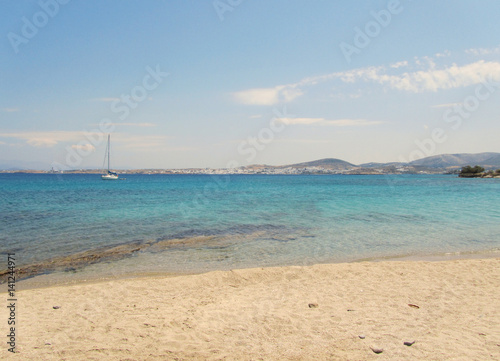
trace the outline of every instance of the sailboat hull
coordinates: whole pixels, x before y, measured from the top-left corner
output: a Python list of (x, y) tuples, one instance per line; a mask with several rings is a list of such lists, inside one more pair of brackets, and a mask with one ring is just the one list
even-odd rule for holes
[(101, 179), (104, 180), (117, 180), (119, 179), (118, 175), (108, 174), (104, 174), (106, 175), (101, 175)]

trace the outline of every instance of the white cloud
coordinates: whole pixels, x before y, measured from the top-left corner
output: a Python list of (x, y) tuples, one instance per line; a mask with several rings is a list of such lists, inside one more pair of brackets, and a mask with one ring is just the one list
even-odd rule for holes
[(381, 124), (385, 122), (377, 121), (370, 121), (363, 119), (346, 119), (328, 120), (324, 118), (280, 118), (279, 121), (285, 124), (290, 125), (308, 125), (333, 126), (339, 127), (358, 126), (369, 126)]
[(154, 127), (157, 125), (153, 123), (112, 123), (109, 125), (118, 126), (128, 126), (145, 127)]
[(432, 108), (445, 108), (461, 105), (461, 103), (446, 103), (444, 104), (440, 104), (432, 106)]
[(406, 61), (400, 61), (402, 62), (398, 62), (390, 65), (391, 68), (395, 68), (396, 69), (401, 67), (405, 67), (408, 66), (408, 62)]
[(358, 126), (370, 126), (377, 125), (385, 123), (386, 122), (378, 121), (370, 121), (362, 119), (338, 119), (340, 120), (335, 120), (325, 121), (325, 125), (337, 126), (337, 127)]
[(440, 58), (447, 57), (451, 56), (451, 52), (448, 50), (446, 50), (441, 53), (436, 53), (435, 56), (436, 58)]
[(90, 100), (92, 101), (107, 102), (120, 101), (120, 99), (119, 98), (111, 97), (103, 97), (101, 98), (95, 98)]
[[(102, 133), (94, 132), (94, 133), (82, 131), (42, 131), (38, 132), (26, 132), (0, 133), (0, 137), (18, 139), (24, 141), (31, 146), (39, 148), (48, 148), (53, 147), (61, 143), (72, 143), (71, 148), (75, 149), (88, 150), (97, 145), (105, 144), (106, 136)], [(145, 135), (143, 136), (129, 135), (122, 133), (115, 133), (113, 136), (113, 143), (123, 144), (128, 148), (144, 148), (148, 147), (152, 148), (165, 145), (166, 139), (169, 137), (158, 135)]]
[(44, 148), (48, 147), (52, 147), (61, 142), (71, 142), (78, 141), (84, 139), (84, 132), (64, 131), (49, 131), (31, 132), (27, 132), (5, 133), (1, 133), (0, 137), (11, 138), (27, 141), (25, 142), (31, 146)]
[(292, 101), (303, 94), (303, 93), (300, 89), (295, 86), (284, 86), (283, 89), (280, 89), (280, 100), (286, 103)]
[[(298, 82), (269, 88), (258, 88), (240, 91), (233, 94), (234, 99), (240, 103), (251, 105), (273, 105), (281, 102), (285, 103), (293, 101), (305, 93), (304, 88), (314, 86), (327, 81), (339, 81), (345, 84), (358, 84), (375, 83), (390, 89), (416, 93), (427, 92), (435, 92), (441, 90), (461, 88), (480, 83), (487, 79), (500, 80), (500, 62), (480, 60), (469, 64), (459, 65), (453, 63), (448, 65), (438, 66), (432, 57), (415, 58), (412, 64), (407, 61), (396, 62), (385, 66), (374, 66), (304, 78)], [(446, 51), (439, 53), (434, 56), (440, 58), (451, 56), (450, 52)]]
[(319, 123), (324, 121), (324, 118), (279, 118), (278, 120), (283, 123), (289, 125), (301, 124), (306, 125), (312, 124)]
[(7, 112), (16, 112), (20, 110), (17, 108), (2, 108), (2, 111)]
[(290, 102), (303, 94), (303, 93), (294, 83), (289, 85), (281, 85), (271, 88), (258, 88), (240, 91), (233, 93), (233, 96), (236, 101), (243, 104), (252, 105), (271, 105)]
[(279, 87), (273, 88), (265, 88), (251, 89), (237, 92), (233, 94), (236, 101), (243, 104), (254, 105), (272, 105), (277, 103), (278, 99)]
[(27, 139), (27, 143), (32, 146), (34, 147), (41, 148), (49, 148), (54, 146), (58, 143), (56, 140), (47, 138), (38, 138), (34, 137), (36, 138)]
[(496, 54), (500, 54), (500, 45), (499, 47), (493, 48), (475, 48), (467, 49), (465, 52), (472, 55), (479, 56), (489, 55)]
[(486, 62), (482, 60), (474, 63), (461, 66), (454, 64), (442, 69), (436, 69), (433, 62), (428, 62), (429, 69), (412, 72), (406, 72), (399, 74), (391, 74), (383, 67), (373, 67), (358, 69), (342, 73), (338, 73), (338, 77), (345, 83), (352, 83), (362, 81), (367, 82), (371, 81), (389, 87), (387, 88), (418, 93), (428, 91), (435, 92), (439, 90), (459, 88), (465, 87), (476, 84), (489, 78), (496, 80), (500, 79), (500, 62)]
[(80, 144), (72, 145), (71, 148), (76, 150), (80, 150), (86, 152), (91, 152), (95, 151), (95, 147), (92, 145), (88, 143), (84, 144)]

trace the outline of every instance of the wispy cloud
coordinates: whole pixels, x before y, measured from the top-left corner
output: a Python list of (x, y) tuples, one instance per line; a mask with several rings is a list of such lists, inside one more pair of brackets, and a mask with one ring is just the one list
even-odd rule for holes
[(432, 106), (432, 108), (445, 108), (461, 105), (461, 103), (443, 103), (445, 104), (440, 104)]
[(120, 99), (119, 98), (111, 97), (103, 97), (101, 98), (97, 98), (89, 99), (92, 101), (107, 102), (120, 101)]
[(2, 111), (7, 112), (16, 112), (20, 110), (17, 108), (2, 108)]
[[(39, 148), (50, 148), (62, 143), (69, 143), (70, 147), (74, 149), (89, 150), (93, 150), (89, 147), (95, 147), (90, 143), (89, 139), (94, 140), (92, 144), (100, 143), (104, 144), (105, 138), (104, 134), (96, 132), (74, 131), (43, 131), (37, 132), (30, 131), (26, 132), (0, 133), (0, 138), (9, 138), (24, 141), (31, 146)], [(113, 142), (129, 148), (143, 148), (150, 147), (151, 150), (156, 147), (165, 145), (166, 141), (168, 137), (159, 135), (145, 135), (141, 136), (122, 133), (115, 133), (113, 136)]]
[(496, 55), (500, 54), (500, 46), (493, 48), (474, 48), (468, 49), (467, 48), (466, 53), (469, 54), (477, 56), (482, 56), (496, 54)]
[(280, 118), (279, 121), (285, 124), (290, 125), (313, 125), (328, 126), (345, 127), (349, 127), (370, 126), (382, 124), (385, 122), (379, 121), (371, 121), (363, 119), (344, 119), (328, 120), (324, 118)]
[(61, 142), (76, 142), (84, 138), (84, 132), (68, 131), (42, 131), (38, 132), (28, 131), (26, 132), (0, 133), (0, 137), (7, 138), (12, 138), (16, 139), (23, 140), (28, 144), (34, 147), (43, 148), (49, 148), (54, 146)]
[(273, 105), (279, 103), (287, 103), (302, 95), (302, 91), (292, 84), (290, 85), (280, 85), (273, 88), (260, 88), (250, 89), (233, 93), (233, 96), (236, 101), (243, 104), (252, 105)]
[(390, 65), (390, 68), (392, 68), (396, 69), (401, 67), (405, 67), (408, 66), (408, 62), (406, 61), (400, 61), (402, 62), (397, 62)]
[[(374, 66), (304, 78), (298, 82), (267, 88), (254, 88), (233, 93), (233, 98), (239, 103), (251, 105), (272, 105), (290, 102), (305, 94), (308, 87), (312, 87), (325, 82), (333, 81), (338, 83), (365, 86), (371, 84), (382, 86), (386, 89), (403, 91), (415, 93), (430, 92), (436, 92), (442, 90), (461, 88), (477, 84), (487, 79), (500, 80), (500, 62), (480, 60), (464, 65), (458, 65), (454, 63), (437, 66), (435, 58), (444, 58), (452, 55), (448, 50), (430, 57), (415, 58), (412, 62), (406, 61), (395, 62), (386, 66)], [(500, 54), (500, 47), (493, 49), (470, 49), (467, 51), (479, 54)]]
[(85, 144), (80, 144), (72, 145), (71, 148), (77, 150), (81, 150), (85, 152), (91, 152), (95, 151), (95, 147), (91, 144), (87, 143)]
[(441, 53), (436, 53), (435, 56), (437, 58), (442, 58), (451, 56), (451, 52), (449, 50), (445, 50)]
[(466, 87), (471, 85), (478, 84), (489, 77), (493, 79), (500, 79), (500, 62), (486, 62), (481, 60), (477, 62), (461, 66), (454, 64), (448, 67), (441, 69), (431, 69), (413, 72), (406, 72), (402, 74), (391, 75), (382, 70), (372, 69), (368, 69), (352, 76), (354, 80), (371, 81), (384, 85), (391, 89), (395, 89), (417, 93), (428, 91), (434, 92), (441, 90)]
[(153, 123), (111, 123), (111, 125), (118, 126), (127, 126), (144, 127), (154, 127), (157, 125)]

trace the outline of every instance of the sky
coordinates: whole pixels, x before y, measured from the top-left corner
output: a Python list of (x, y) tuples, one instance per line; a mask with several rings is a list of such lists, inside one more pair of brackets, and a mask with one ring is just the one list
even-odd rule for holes
[(500, 1), (428, 0), (349, 1), (307, 0), (144, 0), (140, 1), (54, 0), (24, 1), (1, 0), (0, 25), (0, 168), (66, 169), (101, 168), (104, 160), (107, 135), (111, 135), (111, 168), (222, 168), (258, 164), (282, 165), (336, 157), (353, 163), (407, 161), (438, 154), (500, 152), (500, 21)]

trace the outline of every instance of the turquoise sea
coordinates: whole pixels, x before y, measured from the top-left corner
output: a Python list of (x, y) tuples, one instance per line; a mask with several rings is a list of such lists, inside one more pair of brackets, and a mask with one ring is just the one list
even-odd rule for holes
[[(378, 176), (332, 175), (218, 175), (122, 175), (127, 180), (101, 181), (100, 175), (46, 174), (0, 174), (0, 253), (16, 253), (18, 267), (36, 264), (47, 265), (52, 260), (76, 256), (76, 262), (42, 270), (38, 273), (50, 273), (50, 277), (83, 278), (118, 276), (161, 272), (192, 273), (223, 269), (339, 262), (406, 256), (422, 257), (450, 253), (498, 252), (500, 248), (500, 179), (462, 179), (452, 175), (382, 175)], [(112, 257), (98, 257), (119, 244), (119, 252)], [(77, 256), (86, 250), (96, 257), (89, 259)]]

